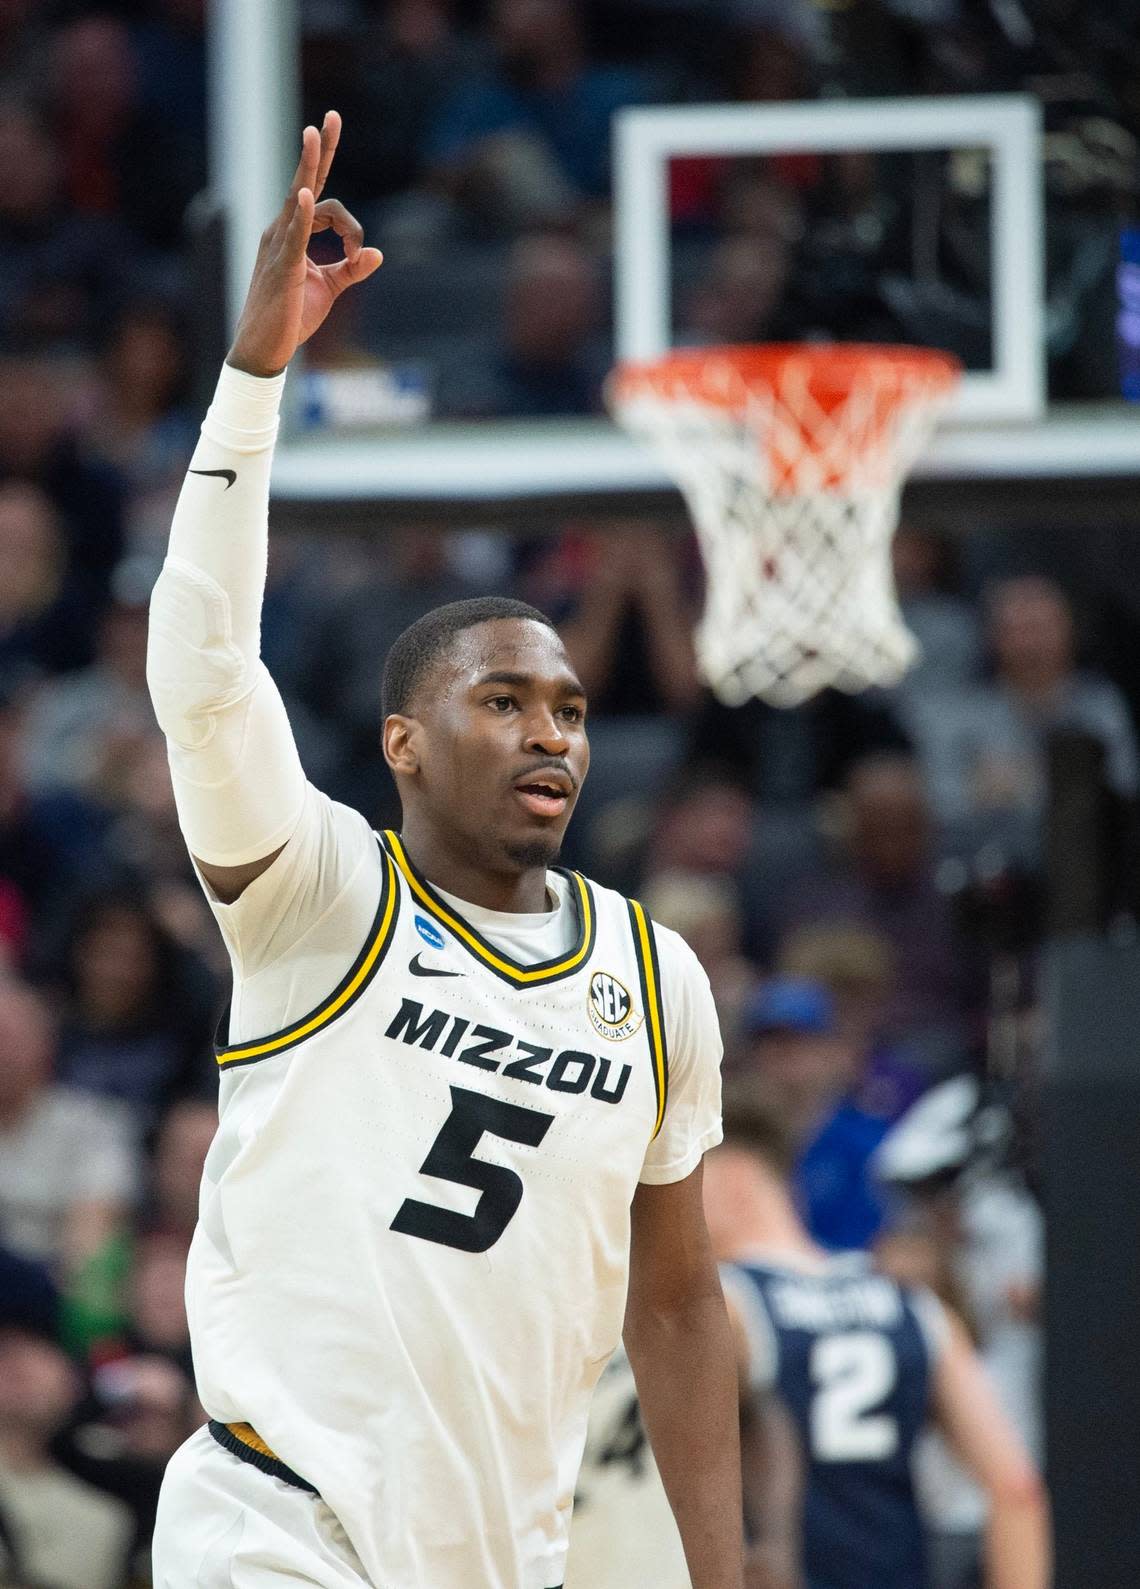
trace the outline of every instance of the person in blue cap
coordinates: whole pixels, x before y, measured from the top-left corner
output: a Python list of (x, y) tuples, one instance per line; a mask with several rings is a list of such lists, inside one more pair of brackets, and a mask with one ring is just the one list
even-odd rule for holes
[(869, 1162), (891, 1123), (863, 1106), (857, 1096), (861, 1079), (860, 1055), (840, 1032), (832, 994), (820, 983), (789, 978), (769, 980), (758, 989), (743, 1011), (743, 1069), (749, 1082), (776, 1096), (792, 1124), (800, 1148), (793, 1183), (807, 1226), (815, 1239), (830, 1248), (844, 1250), (869, 1246), (883, 1225), (886, 1208), (869, 1170)]

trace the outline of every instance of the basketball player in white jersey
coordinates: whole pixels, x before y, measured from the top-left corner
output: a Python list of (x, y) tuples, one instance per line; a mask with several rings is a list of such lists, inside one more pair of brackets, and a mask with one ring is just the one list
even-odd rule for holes
[[(442, 607), (404, 632), (385, 662), (383, 750), (402, 796), (402, 833), (382, 834), (305, 783), (280, 698), (258, 657), (270, 466), (285, 366), (340, 293), (381, 263), (341, 205), (319, 199), (340, 133), (336, 114), (308, 130), (290, 195), (263, 238), (245, 307), (175, 513), (167, 561), (153, 594), (148, 679), (168, 746), (182, 828), (232, 958), (234, 995), (219, 1042), (220, 1126), (206, 1163), (186, 1289), (199, 1393), (211, 1420), (170, 1461), (153, 1546), (157, 1589), (260, 1589), (305, 1583), (327, 1589), (540, 1589), (559, 1587), (591, 1392), (624, 1330), (653, 1446), (697, 1589), (741, 1589), (740, 1478), (732, 1336), (703, 1219), (700, 1160), (719, 1139), (719, 1041), (709, 985), (681, 940), (651, 924), (639, 906), (553, 865), (588, 762), (582, 689), (548, 620), (523, 604), (494, 600)], [(306, 258), (309, 235), (330, 226), (344, 239), (345, 259), (320, 268)]]

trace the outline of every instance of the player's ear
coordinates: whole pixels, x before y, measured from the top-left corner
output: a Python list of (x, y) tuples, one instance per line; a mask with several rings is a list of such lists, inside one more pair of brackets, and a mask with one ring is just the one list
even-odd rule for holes
[(415, 719), (398, 714), (391, 714), (384, 721), (382, 732), (382, 747), (386, 762), (394, 775), (412, 775), (419, 771), (419, 759), (415, 743), (418, 726)]

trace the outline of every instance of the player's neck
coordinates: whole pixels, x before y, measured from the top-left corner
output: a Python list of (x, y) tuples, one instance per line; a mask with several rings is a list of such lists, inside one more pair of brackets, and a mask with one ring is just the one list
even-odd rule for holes
[(804, 1234), (800, 1233), (789, 1240), (757, 1239), (737, 1244), (729, 1257), (729, 1262), (746, 1264), (750, 1262), (775, 1264), (799, 1270), (814, 1272), (826, 1268), (829, 1254)]
[(824, 1249), (819, 1247), (804, 1228), (794, 1208), (768, 1205), (764, 1210), (762, 1217), (744, 1218), (736, 1233), (733, 1258), (742, 1259), (762, 1252), (803, 1259), (813, 1263), (826, 1257)]
[(490, 871), (480, 866), (432, 829), (417, 821), (414, 816), (406, 815), (401, 828), (401, 839), (412, 864), (434, 886), (461, 900), (488, 910), (519, 914), (537, 914), (549, 911), (545, 865), (528, 868), (518, 873)]

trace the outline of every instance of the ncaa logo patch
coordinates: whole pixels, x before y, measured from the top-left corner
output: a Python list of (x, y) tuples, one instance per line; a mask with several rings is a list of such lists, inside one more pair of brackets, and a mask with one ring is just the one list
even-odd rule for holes
[(445, 939), (442, 933), (429, 920), (416, 913), (414, 920), (416, 929), (422, 940), (434, 949), (441, 949), (445, 947)]
[(618, 979), (604, 970), (592, 974), (587, 997), (587, 1012), (596, 1031), (603, 1037), (616, 1041), (622, 1041), (633, 1035), (642, 1024), (643, 1016), (634, 1010), (631, 995)]

